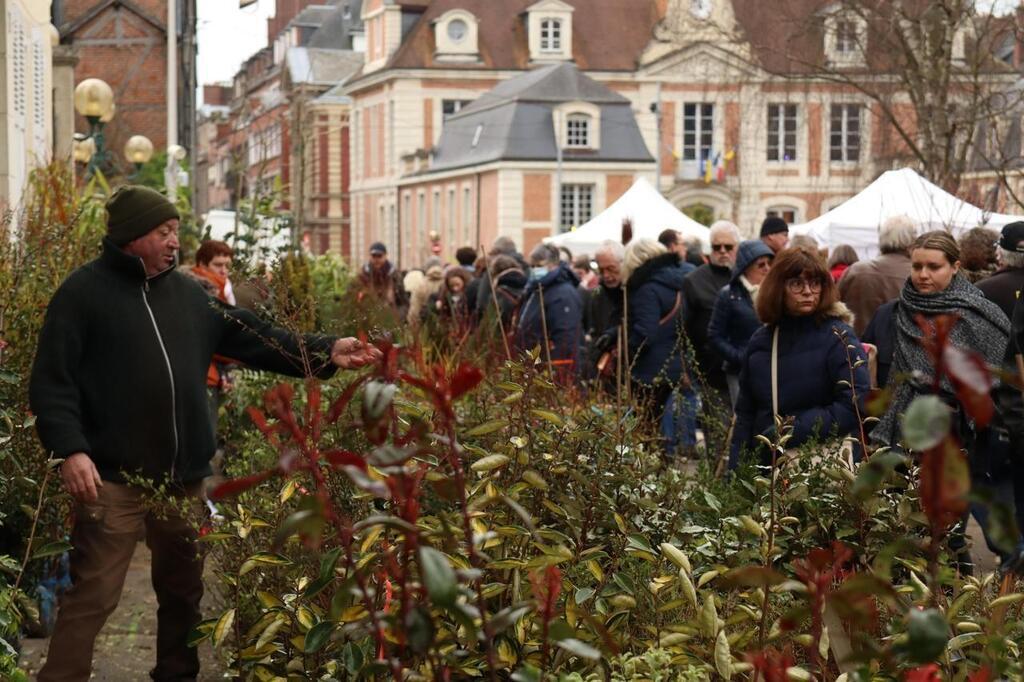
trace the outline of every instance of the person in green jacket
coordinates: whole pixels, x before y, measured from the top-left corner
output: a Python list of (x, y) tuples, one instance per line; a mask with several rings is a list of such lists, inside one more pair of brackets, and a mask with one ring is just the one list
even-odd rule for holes
[(180, 516), (155, 514), (144, 502), (142, 490), (127, 483), (138, 476), (166, 485), (173, 494), (198, 497), (216, 446), (206, 398), (205, 377), (214, 352), (253, 367), (292, 376), (330, 377), (337, 368), (358, 368), (378, 360), (381, 352), (354, 339), (295, 334), (269, 326), (251, 313), (210, 298), (197, 282), (176, 270), (179, 214), (173, 204), (157, 192), (141, 186), (123, 186), (107, 201), (108, 222), (101, 256), (74, 271), (57, 290), (48, 307), (30, 379), (30, 403), (43, 447), (62, 461), (60, 473), (64, 486), (76, 502), (71, 558), (72, 587), (61, 601), (47, 661), (37, 679), (45, 681), (89, 679), (95, 638), (117, 603), (137, 538), (144, 532), (152, 554), (152, 578), (158, 601), (157, 661), (151, 676), (156, 680), (195, 680), (199, 670), (197, 651), (187, 645), (187, 634), (201, 619), (202, 567), (191, 526)]

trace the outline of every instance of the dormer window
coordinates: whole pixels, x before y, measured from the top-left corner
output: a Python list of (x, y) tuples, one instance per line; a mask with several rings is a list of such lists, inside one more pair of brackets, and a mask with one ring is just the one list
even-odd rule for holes
[(540, 50), (543, 52), (561, 52), (561, 21), (553, 19), (546, 19), (541, 22), (540, 37)]
[(862, 18), (838, 11), (825, 17), (825, 56), (829, 63), (836, 66), (857, 66), (863, 64), (867, 37), (867, 27)]
[(559, 144), (563, 150), (597, 150), (600, 146), (600, 120), (601, 112), (600, 107), (590, 102), (578, 101), (562, 103), (553, 109), (553, 119)]
[(572, 19), (575, 8), (562, 0), (540, 0), (527, 8), (525, 17), (527, 25), (530, 59), (533, 62), (567, 61), (572, 59)]
[(479, 60), (478, 47), (478, 28), (476, 18), (466, 10), (456, 9), (442, 14), (434, 23), (436, 50), (436, 58), (441, 61), (475, 61)]
[(590, 145), (589, 141), (590, 129), (590, 116), (580, 113), (568, 115), (566, 123), (566, 148), (588, 148)]

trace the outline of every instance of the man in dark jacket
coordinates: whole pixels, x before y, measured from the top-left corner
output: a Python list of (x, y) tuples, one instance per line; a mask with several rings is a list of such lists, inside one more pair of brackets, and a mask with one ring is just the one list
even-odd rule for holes
[(190, 525), (177, 514), (159, 515), (146, 507), (142, 490), (127, 483), (133, 476), (167, 485), (171, 494), (197, 496), (216, 446), (205, 391), (206, 371), (215, 352), (257, 368), (295, 376), (330, 376), (336, 367), (359, 367), (381, 355), (356, 340), (313, 336), (301, 337), (267, 326), (252, 314), (211, 299), (198, 284), (175, 269), (178, 246), (178, 213), (174, 206), (153, 189), (129, 186), (120, 188), (107, 202), (108, 230), (101, 256), (72, 273), (56, 292), (48, 307), (30, 380), (30, 402), (43, 446), (62, 462), (61, 475), (65, 488), (77, 500), (71, 558), (72, 588), (61, 601), (47, 662), (37, 678), (42, 681), (89, 679), (95, 637), (116, 605), (138, 536), (144, 529), (152, 555), (152, 578), (158, 601), (157, 663), (152, 675), (155, 680), (192, 680), (200, 671), (196, 649), (187, 645), (187, 635), (201, 618), (202, 570)]
[(977, 286), (987, 298), (998, 305), (1008, 317), (1012, 319), (1014, 307), (1024, 286), (1024, 222), (1013, 222), (1004, 227), (997, 245), (997, 259), (1000, 269), (992, 275), (978, 282)]
[(560, 254), (555, 247), (545, 244), (539, 244), (530, 255), (531, 268), (530, 279), (524, 292), (515, 337), (517, 349), (528, 350), (540, 345), (542, 361), (551, 363), (557, 377), (564, 381), (571, 380), (577, 370), (578, 357), (583, 338), (582, 327), (582, 305), (578, 291), (579, 279), (568, 264), (560, 261)]
[(684, 278), (682, 290), (683, 300), (682, 313), (687, 336), (694, 350), (696, 361), (708, 385), (723, 392), (727, 390), (724, 370), (722, 366), (723, 357), (708, 342), (708, 329), (714, 307), (720, 292), (731, 280), (740, 240), (738, 227), (729, 221), (718, 221), (711, 226), (709, 235), (712, 251), (709, 262)]
[(584, 328), (586, 332), (587, 348), (587, 363), (589, 372), (595, 370), (602, 355), (614, 347), (617, 337), (617, 331), (622, 319), (625, 291), (622, 285), (622, 268), (624, 249), (620, 243), (613, 241), (607, 241), (595, 252), (595, 260), (598, 266), (599, 276), (599, 286), (587, 293), (584, 306)]
[(409, 293), (405, 290), (401, 271), (390, 262), (385, 244), (376, 241), (369, 248), (370, 259), (359, 272), (358, 279), (360, 289), (356, 299), (375, 307), (385, 303), (394, 313), (396, 321), (405, 321), (410, 303)]

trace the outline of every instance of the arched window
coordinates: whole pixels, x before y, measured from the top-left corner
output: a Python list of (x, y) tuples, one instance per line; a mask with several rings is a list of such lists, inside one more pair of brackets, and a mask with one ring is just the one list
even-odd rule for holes
[(541, 52), (561, 52), (561, 21), (553, 19), (546, 19), (541, 22), (540, 29), (540, 48)]
[(591, 117), (585, 114), (575, 113), (567, 116), (566, 121), (566, 142), (565, 146), (568, 148), (587, 148), (591, 146), (590, 140), (591, 128)]

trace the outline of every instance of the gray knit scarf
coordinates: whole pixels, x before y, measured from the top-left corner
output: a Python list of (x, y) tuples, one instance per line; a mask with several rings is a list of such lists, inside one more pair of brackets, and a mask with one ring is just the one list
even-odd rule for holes
[[(916, 291), (908, 277), (901, 291), (894, 325), (896, 337), (891, 377), (916, 371), (931, 379), (932, 364), (921, 343), (922, 333), (914, 319), (918, 314), (929, 318), (943, 314), (958, 314), (959, 318), (950, 334), (950, 340), (957, 348), (981, 353), (988, 364), (998, 366), (1002, 363), (1010, 331), (1009, 322), (999, 307), (984, 297), (983, 293), (959, 273), (946, 289), (940, 292), (926, 294)], [(900, 418), (916, 395), (915, 387), (904, 381), (895, 388), (890, 406), (871, 434), (871, 440), (886, 445), (894, 445), (900, 441)], [(943, 392), (953, 396), (954, 390), (948, 379), (944, 377), (940, 385)]]

